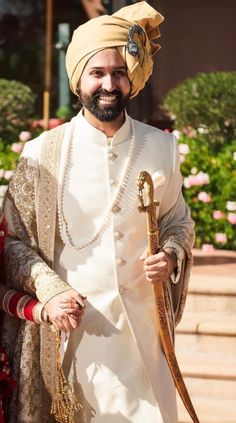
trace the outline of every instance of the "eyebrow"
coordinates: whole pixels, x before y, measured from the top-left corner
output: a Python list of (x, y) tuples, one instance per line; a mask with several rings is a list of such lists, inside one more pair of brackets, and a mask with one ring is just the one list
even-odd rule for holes
[[(93, 66), (88, 69), (90, 70), (98, 70), (103, 69), (106, 67), (104, 66)], [(122, 66), (117, 66), (112, 69), (118, 70), (120, 69), (124, 70), (127, 70), (127, 67), (124, 65), (120, 65)]]

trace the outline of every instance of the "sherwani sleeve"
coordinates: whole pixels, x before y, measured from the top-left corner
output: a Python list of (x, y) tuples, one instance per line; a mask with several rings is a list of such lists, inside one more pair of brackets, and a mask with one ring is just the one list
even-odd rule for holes
[(178, 266), (176, 278), (172, 282), (170, 286), (172, 301), (176, 324), (180, 321), (186, 299), (189, 278), (192, 261), (192, 255), (191, 251), (194, 243), (194, 224), (192, 220), (189, 208), (184, 199), (182, 192), (182, 176), (180, 170), (180, 166), (178, 145), (176, 139), (173, 137), (170, 143), (170, 159), (173, 164), (172, 169), (167, 184), (167, 188), (161, 202), (159, 218), (160, 245), (164, 248), (170, 247), (176, 251)]
[[(5, 245), (6, 278), (7, 286), (19, 289), (34, 295), (45, 305), (54, 296), (71, 288), (60, 279), (58, 275), (54, 272), (42, 257), (39, 251), (38, 245), (37, 226), (37, 208), (36, 195), (38, 186), (39, 168), (37, 160), (30, 153), (32, 148), (26, 148), (28, 154), (23, 153), (16, 168), (12, 179), (7, 190), (4, 203), (4, 214), (8, 224), (8, 234)], [(39, 138), (36, 142), (42, 142)]]

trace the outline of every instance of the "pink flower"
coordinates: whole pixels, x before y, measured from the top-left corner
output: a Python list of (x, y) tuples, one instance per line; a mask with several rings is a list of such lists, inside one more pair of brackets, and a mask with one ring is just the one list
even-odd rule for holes
[(211, 244), (203, 244), (202, 247), (202, 251), (206, 254), (210, 254), (214, 252), (214, 246)]
[(204, 192), (200, 192), (198, 195), (198, 199), (203, 202), (205, 203), (209, 203), (213, 200), (211, 200), (211, 196), (208, 193)]
[(180, 163), (183, 163), (185, 160), (185, 156), (181, 154), (180, 155)]
[(190, 137), (195, 137), (196, 135), (196, 130), (192, 128), (190, 126), (188, 127), (183, 128), (183, 133)]
[(166, 128), (165, 130), (164, 128), (164, 132), (169, 133), (170, 133), (170, 130)]
[(194, 175), (196, 175), (198, 171), (199, 170), (195, 167), (194, 166), (191, 170), (191, 174)]
[(216, 233), (215, 235), (215, 239), (217, 243), (224, 244), (227, 242), (227, 235), (224, 233)]
[[(49, 129), (51, 129), (55, 127), (60, 125), (61, 124), (65, 122), (61, 119), (57, 118), (52, 118), (50, 119), (49, 120)], [(44, 119), (40, 119), (32, 122), (31, 127), (33, 129), (40, 127), (43, 128), (45, 127), (45, 123)]]
[(208, 174), (203, 172), (199, 172), (196, 176), (198, 184), (198, 185), (202, 185), (209, 184), (209, 176)]
[(185, 178), (184, 181), (184, 186), (187, 188), (189, 188), (193, 186), (201, 186), (209, 183), (209, 176), (208, 174), (203, 172), (199, 172), (199, 173), (194, 175), (192, 174)]
[(175, 131), (174, 129), (173, 134), (177, 140), (179, 140), (181, 136), (181, 135), (180, 131), (176, 130)]
[(196, 184), (193, 183), (194, 179), (192, 179), (196, 177), (191, 175), (185, 178), (184, 179), (184, 186), (185, 188), (189, 188), (194, 185)]
[(236, 224), (236, 213), (228, 213), (227, 219), (232, 225)]
[(234, 201), (228, 201), (226, 204), (226, 209), (229, 211), (236, 211), (236, 202)]
[(13, 174), (13, 171), (11, 170), (6, 170), (4, 174), (4, 178), (7, 180), (10, 180)]
[(179, 150), (180, 154), (181, 154), (185, 155), (189, 153), (190, 151), (188, 144), (186, 144), (180, 143), (179, 146)]
[(19, 135), (19, 137), (20, 141), (25, 142), (29, 140), (30, 140), (31, 137), (31, 133), (28, 131), (22, 131)]
[(216, 220), (222, 219), (226, 216), (225, 215), (222, 211), (218, 210), (214, 210), (213, 213), (213, 218)]
[(13, 143), (11, 146), (11, 150), (16, 153), (20, 154), (22, 150), (23, 146), (23, 144), (19, 143)]

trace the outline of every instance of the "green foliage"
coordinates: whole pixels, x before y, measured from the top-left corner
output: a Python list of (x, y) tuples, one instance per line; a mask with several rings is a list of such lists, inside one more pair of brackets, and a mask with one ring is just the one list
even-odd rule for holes
[(6, 145), (0, 137), (0, 185), (7, 185), (14, 169), (17, 161), (19, 157), (19, 153), (12, 151), (11, 146), (12, 145)]
[(236, 72), (215, 72), (213, 73), (199, 73), (195, 78), (186, 80), (170, 91), (164, 99), (164, 107), (170, 116), (174, 121), (175, 127), (181, 131), (186, 130), (189, 126), (196, 130), (205, 130), (206, 140), (212, 147), (215, 151), (219, 151), (219, 146), (236, 138)]
[[(179, 141), (181, 150), (186, 143), (189, 147), (189, 153), (185, 154), (182, 158), (181, 170), (184, 177), (184, 196), (191, 209), (192, 216), (196, 224), (196, 247), (200, 247), (204, 244), (211, 244), (217, 248), (229, 249), (236, 250), (236, 140), (231, 141), (231, 143), (222, 147), (220, 152), (216, 155), (212, 150), (210, 145), (206, 143), (206, 137), (203, 135), (193, 138), (182, 135)], [(209, 178), (209, 183), (206, 182), (195, 186), (197, 180), (199, 181), (199, 172), (205, 173), (205, 179)], [(217, 242), (217, 233), (224, 234), (226, 241)], [(200, 193), (206, 193), (205, 197), (209, 202), (201, 201), (198, 197)], [(230, 217), (235, 220), (235, 224), (229, 221)], [(221, 217), (216, 217), (221, 211)]]
[(31, 89), (27, 86), (19, 82), (12, 80), (0, 79), (0, 136), (5, 144), (10, 143), (15, 141), (18, 137), (20, 131), (24, 130), (28, 123), (34, 109), (35, 96)]
[(192, 215), (196, 225), (196, 247), (200, 247), (204, 244), (212, 244), (215, 248), (231, 249), (236, 250), (236, 113), (236, 72), (216, 72), (214, 73), (199, 73), (195, 78), (186, 80), (170, 91), (164, 99), (164, 106), (172, 120), (177, 134), (179, 136), (180, 152), (182, 161), (181, 168), (184, 178), (184, 196), (191, 209)]
[(73, 116), (74, 115), (72, 109), (67, 106), (62, 106), (58, 108), (56, 112), (56, 116), (60, 119), (64, 121), (69, 121)]

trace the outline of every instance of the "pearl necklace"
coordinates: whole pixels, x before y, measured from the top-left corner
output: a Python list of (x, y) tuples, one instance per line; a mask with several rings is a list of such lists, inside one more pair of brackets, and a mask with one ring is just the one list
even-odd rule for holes
[(132, 168), (132, 159), (135, 143), (135, 137), (134, 124), (132, 119), (130, 119), (131, 139), (127, 159), (123, 169), (121, 177), (115, 193), (110, 205), (104, 215), (104, 217), (98, 228), (90, 237), (86, 242), (80, 245), (76, 245), (69, 231), (68, 224), (64, 211), (64, 200), (66, 183), (69, 179), (70, 175), (70, 171), (72, 164), (72, 154), (73, 150), (72, 146), (75, 141), (75, 131), (72, 126), (72, 131), (67, 148), (67, 152), (64, 164), (64, 170), (63, 174), (64, 176), (61, 184), (59, 184), (58, 197), (58, 216), (60, 236), (64, 244), (73, 248), (77, 251), (81, 250), (95, 242), (102, 234), (106, 229), (112, 215), (118, 213), (121, 209), (120, 204), (127, 186)]

